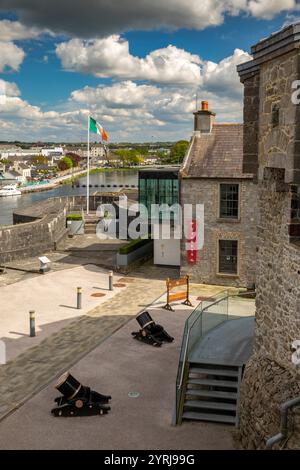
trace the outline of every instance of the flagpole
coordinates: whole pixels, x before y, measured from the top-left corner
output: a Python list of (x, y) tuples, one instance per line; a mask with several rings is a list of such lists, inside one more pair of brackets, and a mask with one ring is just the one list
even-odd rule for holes
[(88, 130), (87, 149), (87, 203), (86, 208), (87, 216), (89, 213), (89, 196), (90, 190), (89, 186), (90, 180), (90, 117), (88, 114)]

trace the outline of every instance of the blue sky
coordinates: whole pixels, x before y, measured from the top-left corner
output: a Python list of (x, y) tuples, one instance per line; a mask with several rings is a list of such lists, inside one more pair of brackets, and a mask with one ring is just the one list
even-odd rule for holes
[[(143, 0), (143, 6), (152, 5), (153, 19), (146, 10), (144, 20), (143, 11), (135, 13), (136, 18), (126, 14), (132, 6), (134, 0), (124, 0), (122, 4), (127, 7), (126, 12), (107, 12), (107, 18), (95, 23), (92, 16), (80, 23), (80, 14), (85, 4), (96, 0), (75, 1), (79, 9), (66, 25), (60, 21), (59, 2), (55, 13), (38, 11), (39, 2), (31, 0), (32, 8), (25, 12), (19, 9), (20, 1), (13, 0), (8, 4), (17, 6), (8, 13), (5, 0), (0, 0), (0, 74), (0, 94), (2, 88), (2, 98), (0, 102), (0, 140), (85, 140), (85, 118), (90, 111), (109, 132), (112, 141), (174, 140), (178, 138), (188, 138), (192, 129), (192, 113), (194, 109), (196, 91), (201, 99), (209, 99), (219, 121), (241, 121), (242, 111), (242, 89), (235, 72), (238, 63), (248, 60), (251, 46), (261, 39), (278, 30), (286, 23), (297, 19), (297, 4), (292, 0), (273, 1), (274, 10), (270, 0), (227, 0), (235, 5), (250, 4), (239, 11), (226, 10), (219, 0), (212, 0), (202, 13), (192, 9), (184, 15), (175, 12), (170, 19), (170, 12), (163, 7), (155, 9), (156, 0)], [(179, 10), (192, 3), (185, 0), (165, 0), (164, 4), (168, 3)], [(97, 7), (101, 7), (102, 0), (97, 0)], [(286, 10), (282, 10), (286, 2)]]

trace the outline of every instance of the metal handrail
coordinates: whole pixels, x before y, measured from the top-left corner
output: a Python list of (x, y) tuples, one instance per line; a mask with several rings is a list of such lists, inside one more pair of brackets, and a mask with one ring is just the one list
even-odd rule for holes
[[(185, 345), (183, 358), (182, 363), (183, 364), (180, 377), (180, 381), (177, 387), (178, 390), (180, 390), (182, 386), (184, 371), (184, 365), (186, 361), (187, 355), (187, 351), (189, 343), (190, 333), (195, 324), (203, 314), (204, 311), (208, 309), (224, 300), (223, 298), (220, 299), (212, 303), (206, 307), (202, 309), (200, 309), (199, 315), (195, 318), (193, 322), (188, 329)], [(188, 324), (189, 319), (202, 303), (202, 300), (198, 305), (193, 311), (186, 321), (186, 324)], [(226, 293), (226, 294), (228, 300), (229, 295), (227, 289), (226, 291), (222, 291), (219, 295)], [(208, 299), (205, 301), (209, 301), (209, 297)]]
[(178, 390), (180, 390), (182, 386), (184, 371), (184, 365), (186, 361), (187, 351), (189, 341), (190, 331), (189, 329), (187, 336), (186, 345), (185, 343), (184, 357), (182, 363), (183, 365), (181, 371), (180, 381), (177, 387)]
[(287, 401), (281, 405), (280, 409), (281, 413), (280, 433), (268, 439), (266, 445), (267, 448), (271, 449), (275, 444), (280, 442), (286, 438), (288, 434), (288, 413), (289, 409), (293, 408), (296, 406), (300, 405), (300, 397), (297, 397), (297, 398)]

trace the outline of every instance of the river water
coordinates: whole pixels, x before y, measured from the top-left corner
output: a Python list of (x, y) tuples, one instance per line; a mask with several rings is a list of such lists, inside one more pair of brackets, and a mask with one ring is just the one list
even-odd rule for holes
[[(23, 208), (31, 205), (35, 203), (52, 197), (74, 195), (81, 195), (86, 194), (86, 188), (82, 187), (82, 185), (86, 184), (86, 176), (79, 179), (80, 187), (76, 187), (72, 188), (71, 184), (61, 185), (54, 189), (40, 192), (34, 192), (20, 196), (0, 197), (0, 225), (8, 225), (13, 223), (13, 212), (18, 208)], [(90, 175), (90, 184), (93, 186), (90, 190), (90, 195), (97, 191), (102, 192), (117, 190), (116, 188), (108, 188), (94, 187), (96, 184), (113, 185), (138, 185), (138, 172), (135, 170), (113, 170), (111, 171), (103, 172)]]

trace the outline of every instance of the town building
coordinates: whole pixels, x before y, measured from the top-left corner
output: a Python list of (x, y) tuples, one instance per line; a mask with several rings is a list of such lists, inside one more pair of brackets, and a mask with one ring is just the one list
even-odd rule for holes
[(189, 274), (194, 281), (203, 283), (253, 288), (255, 281), (256, 226), (257, 222), (257, 188), (253, 180), (252, 172), (243, 173), (243, 124), (215, 124), (215, 114), (209, 110), (208, 103), (203, 101), (201, 110), (194, 113), (194, 132), (180, 172), (181, 180), (181, 205), (192, 204), (195, 212), (196, 204), (204, 205), (204, 244), (202, 249), (198, 250), (193, 258), (189, 257), (185, 239), (182, 244), (181, 263), (181, 275)]
[(40, 154), (45, 157), (61, 157), (64, 155), (64, 151), (62, 147), (55, 147), (51, 148), (42, 148)]
[[(146, 219), (149, 225), (149, 233), (154, 240), (154, 264), (159, 265), (175, 266), (180, 267), (181, 255), (180, 251), (181, 239), (176, 234), (176, 229), (181, 229), (181, 221), (176, 213), (167, 209), (179, 204), (180, 198), (179, 167), (169, 167), (158, 169), (145, 169), (139, 171), (139, 193), (138, 200), (147, 210)], [(170, 236), (167, 232), (167, 227), (170, 227)], [(142, 209), (140, 214), (144, 215)], [(155, 210), (159, 207), (159, 211)]]
[(19, 182), (24, 183), (29, 180), (30, 180), (31, 176), (31, 167), (25, 164), (26, 163), (15, 162), (12, 168), (15, 172), (19, 173), (20, 177), (19, 178)]
[(104, 145), (102, 144), (94, 144), (96, 145), (91, 145), (90, 150), (90, 156), (93, 158), (101, 158), (106, 156), (106, 150)]
[(282, 431), (282, 439), (276, 439), (278, 445), (292, 449), (300, 449), (300, 414), (292, 406), (287, 412), (287, 427), (280, 428), (281, 416), (281, 407), (286, 401), (300, 397), (300, 368), (296, 345), (300, 343), (300, 141), (300, 105), (295, 94), (299, 82), (300, 46), (300, 22), (285, 28), (254, 45), (251, 50), (253, 60), (239, 66), (238, 71), (244, 87), (244, 147), (243, 170), (246, 174), (254, 173), (257, 180), (258, 204), (259, 214), (256, 265), (257, 269), (256, 284), (257, 288), (255, 346), (254, 353), (246, 367), (241, 392), (240, 429), (243, 446), (250, 449), (265, 449), (267, 440)]
[(0, 152), (0, 159), (7, 159), (11, 160), (14, 159), (25, 160), (28, 158), (41, 154), (42, 149), (36, 147), (28, 149), (23, 149), (20, 147), (3, 147)]

